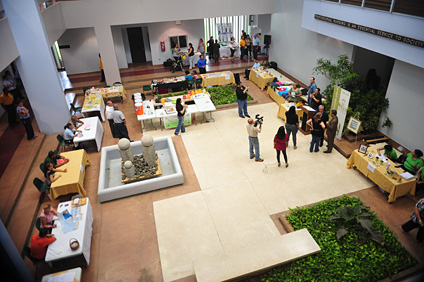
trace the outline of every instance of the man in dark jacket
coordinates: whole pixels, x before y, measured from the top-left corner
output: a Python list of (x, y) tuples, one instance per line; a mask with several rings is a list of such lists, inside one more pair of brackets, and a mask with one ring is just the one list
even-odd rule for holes
[(207, 41), (208, 46), (207, 50), (209, 54), (209, 59), (212, 60), (213, 58), (213, 51), (214, 41), (213, 36), (211, 36), (209, 41)]
[(327, 135), (328, 149), (323, 153), (331, 153), (334, 144), (334, 140), (337, 130), (338, 122), (337, 111), (335, 110), (331, 110), (331, 117), (332, 117), (331, 121), (327, 121), (326, 124), (327, 128), (326, 131)]
[(220, 43), (219, 45), (218, 40), (215, 40), (215, 42), (213, 48), (213, 54), (214, 62), (217, 63), (218, 63), (220, 56), (219, 51), (220, 47)]
[[(244, 87), (240, 81), (237, 86), (236, 91), (238, 107), (238, 112), (240, 117), (243, 118), (247, 117), (250, 118), (247, 111), (247, 93), (248, 87)], [(244, 116), (243, 114), (244, 111)]]

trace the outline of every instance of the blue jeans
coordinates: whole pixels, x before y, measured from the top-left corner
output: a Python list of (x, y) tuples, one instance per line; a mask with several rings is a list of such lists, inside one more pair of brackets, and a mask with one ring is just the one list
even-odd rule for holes
[(310, 147), (310, 152), (312, 152), (314, 147), (315, 144), (315, 152), (318, 152), (319, 150), (319, 145), (321, 138), (321, 137), (316, 136), (312, 135), (312, 139)]
[(293, 143), (295, 147), (297, 143), (296, 135), (297, 135), (298, 128), (296, 124), (292, 125), (294, 124), (286, 124), (286, 130), (289, 140), (290, 138), (291, 133), (293, 133)]
[(243, 112), (244, 110), (244, 115), (248, 115), (247, 108), (247, 100), (241, 100), (237, 99), (238, 106), (238, 110), (239, 116), (243, 116)]
[(175, 131), (175, 135), (178, 135), (180, 130), (180, 128), (182, 133), (186, 132), (185, 131), (184, 118), (184, 116), (178, 116), (178, 123), (177, 127)]
[[(260, 156), (259, 141), (257, 137), (253, 137), (249, 136), (249, 151), (251, 160), (255, 155), (255, 160), (259, 160), (260, 158)], [(255, 149), (255, 154), (254, 152)]]

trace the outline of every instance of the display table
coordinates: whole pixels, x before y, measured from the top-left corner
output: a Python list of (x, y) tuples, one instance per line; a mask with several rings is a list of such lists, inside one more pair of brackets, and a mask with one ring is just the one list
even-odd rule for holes
[[(227, 46), (221, 46), (219, 50), (220, 57), (223, 58), (230, 58), (231, 53), (231, 49)], [(234, 54), (234, 57), (239, 57), (240, 55), (240, 53), (239, 48), (236, 48), (236, 50)]]
[(80, 120), (85, 123), (78, 129), (82, 131), (82, 133), (73, 139), (75, 145), (77, 146), (79, 143), (84, 142), (93, 141), (96, 143), (96, 147), (97, 151), (100, 151), (101, 147), (104, 130), (102, 125), (98, 117), (97, 116), (95, 117), (85, 118)]
[[(199, 112), (203, 113), (204, 121), (208, 122), (210, 120), (214, 120), (212, 117), (212, 112), (216, 110), (216, 108), (211, 100), (209, 95), (202, 93), (200, 94), (198, 94), (194, 95), (194, 101), (196, 105)], [(206, 113), (209, 113), (210, 117), (209, 119), (206, 119)]]
[(146, 120), (150, 120), (152, 128), (155, 128), (156, 131), (156, 128), (153, 124), (153, 119), (156, 117), (154, 104), (153, 101), (152, 101), (147, 100), (143, 101), (143, 115), (137, 115), (137, 120), (141, 122), (141, 126), (143, 131), (146, 127), (145, 126), (145, 122)]
[(268, 83), (273, 81), (275, 77), (264, 70), (260, 69), (251, 69), (250, 72), (249, 76), (249, 80), (256, 84), (261, 90), (264, 90)]
[(185, 76), (179, 76), (181, 77), (177, 77), (158, 79), (153, 79), (151, 85), (152, 89), (155, 89), (155, 92), (158, 93), (159, 89), (175, 89), (184, 90), (188, 88), (188, 84), (185, 78)]
[[(290, 109), (290, 107), (295, 104), (292, 104), (288, 103), (288, 107), (284, 101), (283, 103), (279, 104), (279, 108), (277, 116), (278, 117), (282, 118), (285, 122), (286, 121), (286, 117), (285, 113)], [(296, 108), (296, 113), (299, 118), (299, 120), (301, 120), (303, 116), (303, 112), (301, 108)]]
[[(56, 220), (57, 227), (52, 229), (52, 234), (55, 234), (56, 240), (48, 246), (45, 260), (52, 268), (59, 270), (67, 269), (73, 267), (87, 267), (90, 262), (90, 254), (92, 231), (93, 216), (90, 202), (87, 197), (85, 204), (74, 208), (71, 201), (60, 203), (57, 210), (60, 213), (67, 209), (72, 216), (73, 220), (76, 224), (76, 229), (68, 232), (64, 234), (60, 220)], [(73, 251), (70, 247), (70, 239), (76, 239), (79, 243), (79, 248)]]
[[(382, 189), (389, 193), (388, 200), (389, 203), (394, 202), (398, 198), (407, 194), (415, 195), (416, 184), (416, 180), (415, 178), (408, 180), (406, 180), (403, 178), (398, 182), (394, 179), (387, 173), (386, 168), (387, 163), (381, 163), (376, 161), (377, 150), (369, 146), (366, 154), (359, 153), (358, 150), (353, 151), (347, 163), (347, 168), (352, 168), (354, 164), (358, 170)], [(397, 173), (400, 174), (404, 172), (401, 168), (395, 168), (395, 163), (390, 160), (386, 160), (391, 164), (389, 168), (393, 170)], [(373, 153), (373, 157), (371, 159), (367, 156), (369, 152)], [(374, 172), (369, 169), (369, 165), (375, 167)]]
[(231, 84), (235, 84), (235, 81), (233, 73), (228, 71), (224, 71), (226, 72), (221, 72), (202, 74), (200, 75), (202, 79), (202, 87), (222, 85)]
[(267, 96), (271, 97), (278, 105), (285, 103), (285, 101), (288, 101), (288, 98), (286, 99), (278, 94), (278, 91), (276, 87), (268, 87), (267, 90)]
[(71, 269), (43, 276), (41, 282), (50, 282), (54, 278), (58, 279), (55, 281), (64, 281), (62, 280), (69, 281), (64, 279), (68, 278), (73, 277), (73, 280), (70, 281), (75, 282), (80, 282), (81, 280), (82, 269), (79, 267)]
[(90, 113), (94, 113), (101, 118), (102, 121), (105, 121), (105, 114), (104, 112), (105, 106), (102, 95), (101, 93), (93, 92), (95, 93), (90, 93), (87, 95), (85, 95), (85, 98), (83, 106), (82, 113), (85, 117), (88, 117)]
[(122, 85), (120, 86), (115, 86), (104, 88), (98, 88), (94, 91), (97, 93), (99, 93), (102, 95), (103, 99), (114, 98), (118, 97), (120, 98), (122, 102), (126, 99), (126, 92), (123, 86)]
[(62, 195), (66, 195), (70, 193), (77, 193), (81, 194), (85, 196), (87, 191), (83, 188), (85, 173), (85, 167), (88, 161), (89, 161), (88, 156), (85, 150), (81, 149), (79, 150), (64, 152), (60, 155), (69, 159), (69, 162), (61, 167), (61, 169), (67, 169), (67, 172), (57, 172), (54, 174), (61, 174), (61, 177), (51, 184), (50, 195), (51, 199), (53, 200)]

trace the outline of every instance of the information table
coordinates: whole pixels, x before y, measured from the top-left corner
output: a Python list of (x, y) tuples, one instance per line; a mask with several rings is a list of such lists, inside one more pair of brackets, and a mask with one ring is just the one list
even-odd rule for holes
[(81, 194), (85, 196), (87, 191), (83, 188), (85, 173), (85, 167), (88, 161), (89, 161), (88, 156), (85, 150), (81, 149), (73, 151), (64, 152), (60, 155), (69, 159), (69, 162), (61, 167), (61, 169), (67, 169), (67, 172), (56, 172), (55, 175), (59, 174), (63, 175), (61, 177), (51, 184), (50, 195), (52, 200), (62, 195), (66, 195), (70, 193), (77, 193)]
[(78, 129), (82, 131), (82, 133), (73, 139), (75, 145), (77, 146), (79, 143), (84, 142), (93, 141), (96, 143), (96, 147), (97, 151), (100, 151), (104, 130), (102, 125), (98, 117), (96, 115), (95, 117), (85, 118), (80, 120), (85, 123)]
[(188, 84), (186, 78), (185, 80), (185, 76), (181, 76), (179, 77), (166, 78), (160, 79), (156, 79), (152, 80), (151, 87), (156, 90), (155, 91), (157, 94), (159, 89), (166, 89), (166, 90), (170, 89), (174, 89), (183, 90), (188, 88)]
[(94, 92), (102, 95), (103, 99), (114, 98), (118, 97), (120, 98), (122, 102), (126, 99), (126, 92), (123, 86), (121, 85), (119, 86), (115, 86), (104, 88), (96, 88)]
[(275, 77), (272, 74), (268, 73), (268, 70), (265, 70), (261, 68), (257, 69), (251, 69), (250, 72), (249, 76), (249, 80), (256, 84), (261, 90), (264, 90), (268, 83), (273, 81)]
[[(91, 204), (88, 198), (78, 200), (87, 202), (83, 205), (74, 207), (71, 201), (60, 203), (57, 210), (60, 213), (67, 209), (72, 216), (73, 222), (76, 222), (76, 229), (68, 232), (64, 235), (62, 224), (59, 220), (56, 220), (57, 227), (52, 229), (52, 234), (55, 234), (56, 240), (48, 246), (45, 261), (52, 267), (57, 270), (68, 269), (74, 267), (87, 267), (90, 262), (90, 254), (93, 217)], [(72, 250), (70, 247), (70, 239), (75, 239), (79, 242), (79, 246), (77, 250)]]
[(85, 95), (84, 105), (83, 103), (83, 106), (82, 113), (85, 117), (89, 117), (89, 113), (94, 113), (99, 116), (101, 117), (102, 121), (105, 121), (105, 116), (104, 112), (105, 106), (103, 98), (101, 93), (95, 92)]
[[(358, 170), (382, 189), (389, 193), (388, 200), (389, 203), (394, 202), (398, 198), (407, 194), (415, 195), (416, 183), (416, 179), (405, 180), (402, 176), (399, 182), (398, 182), (390, 176), (386, 170), (387, 163), (382, 163), (376, 160), (377, 152), (375, 148), (369, 147), (366, 154), (359, 153), (358, 150), (353, 151), (347, 163), (347, 168), (352, 168), (354, 164)], [(404, 172), (401, 168), (395, 168), (395, 164), (391, 160), (387, 160), (390, 164), (390, 168), (400, 175)], [(369, 152), (373, 154), (372, 158), (367, 157)]]
[(235, 84), (235, 81), (233, 73), (228, 71), (224, 71), (226, 72), (221, 72), (202, 74), (200, 75), (202, 79), (202, 87), (213, 86), (218, 85)]
[(153, 119), (156, 117), (154, 105), (153, 101), (152, 101), (147, 100), (143, 101), (143, 115), (137, 115), (137, 120), (141, 122), (141, 126), (143, 131), (146, 127), (145, 126), (145, 122), (146, 120), (150, 120), (151, 124), (152, 127), (156, 129), (153, 124)]

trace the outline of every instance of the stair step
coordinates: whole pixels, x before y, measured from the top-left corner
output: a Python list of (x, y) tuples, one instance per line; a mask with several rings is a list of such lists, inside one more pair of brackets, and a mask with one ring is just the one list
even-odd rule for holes
[(247, 276), (253, 273), (258, 273), (279, 265), (305, 257), (319, 252), (321, 249), (309, 233), (307, 229), (301, 229), (260, 243), (242, 248), (231, 253), (227, 253), (199, 259), (193, 262), (196, 278), (198, 282), (207, 282), (226, 281)]

